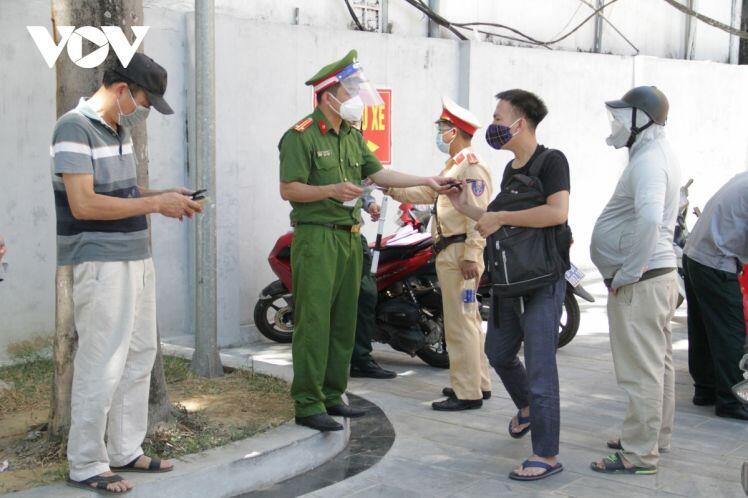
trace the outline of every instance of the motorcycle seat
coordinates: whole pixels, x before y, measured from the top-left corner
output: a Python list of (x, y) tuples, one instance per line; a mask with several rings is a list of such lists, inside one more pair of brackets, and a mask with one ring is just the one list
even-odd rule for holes
[(381, 249), (379, 262), (384, 263), (394, 261), (407, 259), (416, 253), (433, 245), (433, 240), (429, 238), (413, 245), (407, 246), (392, 246), (388, 247), (386, 246)]

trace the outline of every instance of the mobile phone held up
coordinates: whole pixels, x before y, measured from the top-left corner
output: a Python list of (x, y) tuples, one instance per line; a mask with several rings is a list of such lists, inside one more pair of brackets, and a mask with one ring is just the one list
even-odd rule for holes
[(210, 197), (206, 194), (207, 190), (205, 189), (201, 189), (192, 193), (191, 198), (192, 200), (197, 202), (203, 206), (208, 205), (211, 201)]

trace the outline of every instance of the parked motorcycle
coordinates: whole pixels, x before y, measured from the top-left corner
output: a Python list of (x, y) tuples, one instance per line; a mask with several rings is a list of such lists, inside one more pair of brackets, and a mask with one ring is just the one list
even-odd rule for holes
[[(378, 293), (378, 302), (376, 311), (377, 325), (374, 340), (388, 344), (395, 349), (420, 358), (429, 365), (439, 368), (449, 368), (449, 361), (445, 338), (441, 293), (434, 263), (433, 240), (430, 234), (423, 233), (430, 219), (429, 211), (401, 203), (398, 223), (402, 228), (395, 234), (383, 239), (376, 278)], [(268, 258), (272, 270), (278, 278), (262, 291), (254, 310), (255, 325), (265, 337), (280, 343), (291, 343), (293, 331), (293, 298), (291, 282), (290, 248), (294, 233), (287, 233), (279, 238)], [(559, 333), (559, 348), (567, 345), (577, 333), (580, 320), (580, 312), (576, 296), (594, 303), (594, 299), (581, 285), (583, 274), (573, 266), (567, 274), (567, 290)], [(483, 320), (488, 320), (490, 285), (485, 274), (481, 278), (477, 295)]]
[[(737, 399), (747, 406), (748, 406), (748, 380), (743, 380), (743, 381), (735, 385), (732, 389)], [(745, 492), (748, 496), (748, 462), (744, 462), (742, 466), (741, 481)], [(741, 362), (740, 367), (744, 372), (748, 372), (748, 354), (746, 354)], [(748, 284), (743, 292), (744, 297), (748, 296)], [(743, 375), (748, 379), (748, 374)], [(746, 324), (748, 328), (748, 320)]]
[[(378, 302), (376, 310), (377, 326), (374, 341), (386, 343), (395, 349), (420, 358), (429, 365), (440, 368), (449, 368), (449, 362), (444, 335), (442, 301), (435, 268), (432, 248), (433, 242), (430, 235), (416, 232), (409, 236), (410, 240), (393, 241), (397, 234), (383, 240), (376, 277), (378, 294)], [(254, 320), (259, 331), (265, 336), (277, 342), (286, 343), (291, 342), (293, 331), (293, 300), (291, 280), (290, 248), (294, 233), (287, 233), (278, 240), (269, 257), (271, 268), (279, 279), (263, 289), (254, 311)]]

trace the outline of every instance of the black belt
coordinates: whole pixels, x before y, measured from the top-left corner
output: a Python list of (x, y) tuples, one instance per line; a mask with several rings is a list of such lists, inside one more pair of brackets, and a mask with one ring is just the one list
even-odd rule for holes
[(352, 225), (344, 225), (323, 223), (301, 222), (298, 222), (291, 225), (293, 226), (306, 225), (310, 225), (321, 226), (332, 229), (355, 233), (359, 233), (361, 225), (360, 224)]
[(434, 253), (437, 255), (451, 245), (457, 243), (465, 242), (467, 238), (465, 234), (456, 235), (447, 237), (441, 237), (437, 239), (433, 246)]
[[(634, 283), (637, 283), (654, 278), (670, 273), (676, 270), (676, 268), (657, 268), (643, 273), (639, 280)], [(612, 278), (610, 279), (605, 279), (604, 282), (606, 287), (610, 288), (613, 280)]]

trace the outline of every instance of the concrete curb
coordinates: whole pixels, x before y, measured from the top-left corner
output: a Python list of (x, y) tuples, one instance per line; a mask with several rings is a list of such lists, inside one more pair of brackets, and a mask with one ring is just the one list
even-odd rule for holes
[[(179, 459), (173, 472), (161, 474), (145, 474), (129, 473), (122, 476), (135, 483), (135, 488), (127, 494), (128, 498), (165, 497), (228, 497), (261, 489), (312, 470), (333, 458), (345, 448), (350, 437), (350, 423), (344, 418), (344, 431), (323, 433), (297, 426), (292, 421), (260, 435)], [(36, 488), (11, 494), (15, 498), (46, 498), (51, 496), (63, 498), (90, 498), (96, 495), (88, 491), (59, 484)], [(292, 372), (288, 365), (275, 365), (262, 362), (221, 355), (223, 366), (246, 369), (290, 380)], [(192, 358), (192, 348), (163, 344), (164, 353), (181, 357)]]

